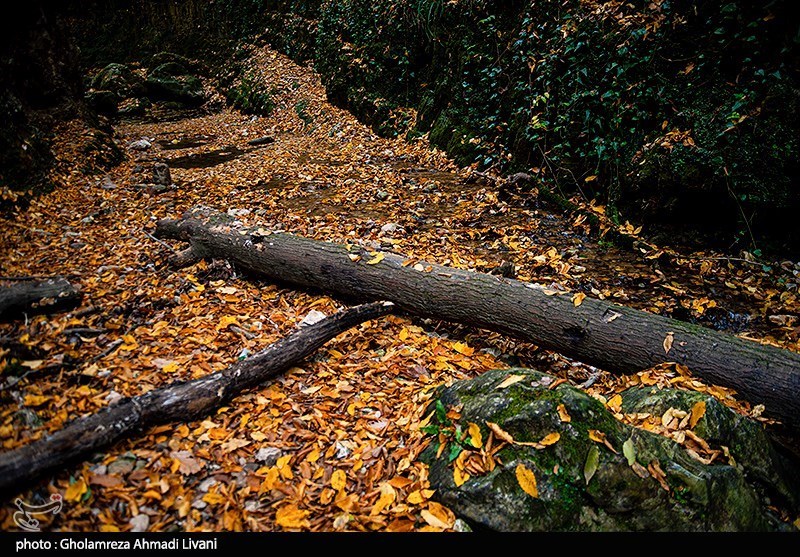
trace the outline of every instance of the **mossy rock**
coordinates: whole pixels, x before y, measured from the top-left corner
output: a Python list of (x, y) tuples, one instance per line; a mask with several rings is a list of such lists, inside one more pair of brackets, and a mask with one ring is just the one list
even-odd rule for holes
[(177, 62), (167, 62), (151, 70), (146, 79), (148, 94), (153, 100), (160, 100), (175, 101), (194, 106), (202, 104), (206, 99), (201, 80), (189, 73), (187, 69)]
[(769, 496), (800, 511), (800, 480), (796, 466), (773, 445), (762, 425), (732, 410), (712, 396), (698, 392), (673, 389), (660, 389), (656, 387), (633, 387), (621, 393), (623, 413), (648, 413), (662, 416), (670, 407), (688, 412), (698, 403), (705, 404), (705, 411), (692, 430), (714, 448), (725, 447), (751, 483), (757, 486)]
[(203, 63), (199, 61), (190, 59), (177, 53), (169, 52), (158, 52), (151, 57), (149, 61), (149, 67), (155, 68), (168, 63), (174, 63), (186, 69), (195, 74), (206, 75), (209, 73), (209, 68)]
[[(427, 412), (434, 412), (431, 427), (447, 425), (437, 422), (435, 406), (437, 400), (447, 408), (460, 408), (459, 429), (467, 431), (470, 423), (479, 425), (484, 443), (490, 432), (486, 422), (494, 422), (519, 442), (538, 442), (554, 432), (561, 436), (557, 442), (542, 448), (509, 443), (494, 455), (500, 459), (496, 467), (485, 475), (473, 476), (458, 487), (454, 482), (452, 440), (437, 458), (438, 443), (435, 437), (419, 458), (430, 465), (430, 483), (437, 499), (476, 527), (505, 531), (763, 531), (792, 529), (772, 515), (759, 495), (737, 467), (723, 464), (703, 465), (672, 440), (618, 422), (602, 403), (567, 383), (550, 388), (557, 378), (531, 369), (515, 368), (487, 372), (476, 378), (440, 388)], [(522, 490), (517, 477), (518, 465), (534, 473), (539, 493), (535, 498)], [(510, 375), (521, 375), (523, 379), (503, 389), (497, 388)], [(594, 459), (597, 468), (587, 483), (585, 470)], [(590, 438), (600, 432), (614, 450)], [(558, 409), (562, 404), (571, 421), (563, 421)], [(646, 470), (663, 470), (662, 482)], [(633, 457), (631, 466), (625, 453)]]
[(109, 91), (114, 93), (121, 99), (141, 96), (145, 94), (144, 80), (138, 75), (127, 65), (115, 63), (111, 63), (106, 66), (97, 73), (92, 80), (91, 84), (91, 88), (99, 91)]
[(85, 98), (89, 106), (99, 113), (107, 115), (113, 115), (117, 113), (119, 102), (120, 104), (121, 98), (115, 92), (108, 90), (87, 91)]

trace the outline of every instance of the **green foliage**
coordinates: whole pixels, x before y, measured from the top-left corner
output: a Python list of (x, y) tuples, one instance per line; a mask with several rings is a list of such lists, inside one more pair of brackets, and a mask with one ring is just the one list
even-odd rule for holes
[(235, 107), (247, 114), (256, 114), (264, 116), (268, 115), (273, 111), (275, 106), (272, 97), (273, 91), (266, 90), (266, 86), (251, 74), (244, 74), (236, 85), (229, 89), (227, 93), (228, 101)]

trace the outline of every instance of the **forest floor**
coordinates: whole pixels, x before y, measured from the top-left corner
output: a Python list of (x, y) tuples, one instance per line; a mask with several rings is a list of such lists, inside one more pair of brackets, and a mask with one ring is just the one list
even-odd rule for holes
[[(517, 277), (687, 320), (793, 350), (800, 349), (797, 265), (792, 261), (757, 262), (750, 256), (660, 248), (647, 243), (625, 250), (591, 232), (584, 216), (566, 215), (534, 197), (499, 196), (497, 186), (455, 166), (423, 138), (413, 141), (380, 139), (348, 113), (329, 105), (316, 74), (265, 48), (257, 54), (261, 76), (276, 86), (276, 111), (264, 118), (228, 111), (169, 120), (128, 120), (115, 123), (121, 146), (146, 137), (153, 145), (146, 151), (129, 150), (126, 161), (102, 177), (71, 173), (58, 190), (33, 201), (28, 209), (0, 220), (3, 277), (65, 274), (84, 292), (83, 306), (71, 312), (0, 325), (0, 334), (25, 348), (22, 357), (0, 347), (0, 441), (4, 450), (19, 447), (117, 399), (219, 370), (289, 334), (313, 309), (330, 315), (342, 302), (320, 294), (293, 290), (246, 276), (225, 262), (205, 262), (177, 271), (165, 265), (174, 248), (151, 237), (157, 218), (176, 217), (199, 203), (226, 211), (244, 221), (313, 238), (387, 248), (430, 262), (488, 272), (505, 261), (515, 264)], [(429, 320), (392, 316), (363, 324), (331, 341), (311, 359), (202, 420), (155, 428), (29, 486), (17, 496), (34, 503), (57, 491), (65, 496), (62, 513), (46, 518), (45, 529), (76, 531), (371, 530), (390, 531), (451, 530), (457, 527), (453, 512), (432, 500), (426, 466), (415, 459), (426, 443), (420, 425), (435, 388), (491, 369), (522, 365), (553, 373), (604, 401), (622, 420), (679, 439), (678, 431), (658, 416), (622, 415), (617, 394), (632, 384), (668, 385), (708, 392), (742, 413), (760, 420), (761, 411), (727, 389), (701, 383), (677, 365), (665, 365), (628, 376), (614, 375), (498, 334)], [(177, 190), (152, 195), (134, 185), (145, 182), (156, 160), (169, 164)], [(13, 496), (0, 509), (2, 529), (13, 530)], [(713, 460), (720, 452), (695, 445), (698, 454)], [(269, 135), (275, 142), (253, 147), (247, 141)], [(602, 206), (584, 206), (602, 218)], [(637, 231), (625, 224), (619, 231), (635, 236)]]

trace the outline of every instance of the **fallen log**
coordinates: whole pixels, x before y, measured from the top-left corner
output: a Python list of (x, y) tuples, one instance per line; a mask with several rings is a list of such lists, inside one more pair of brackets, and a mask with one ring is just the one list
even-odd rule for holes
[(0, 287), (0, 321), (6, 321), (21, 317), (26, 314), (31, 315), (61, 311), (75, 307), (80, 303), (82, 296), (79, 290), (63, 277), (57, 277), (46, 280), (40, 281), (26, 281), (7, 286)]
[(375, 254), (361, 248), (313, 240), (284, 233), (272, 233), (256, 226), (249, 228), (222, 213), (202, 207), (191, 210), (178, 220), (164, 219), (157, 224), (156, 237), (186, 240), (191, 247), (175, 261), (179, 264), (199, 258), (227, 259), (239, 268), (279, 281), (361, 301), (391, 300), (403, 311), (422, 316), (456, 322), (503, 333), (611, 372), (638, 372), (664, 362), (675, 362), (687, 366), (695, 376), (707, 382), (735, 389), (745, 400), (766, 406), (764, 415), (780, 420), (791, 429), (800, 429), (800, 354), (603, 300), (586, 298), (577, 306), (571, 293), (551, 291), (538, 285), (508, 278), (415, 261), (390, 253)]
[(187, 421), (203, 416), (224, 405), (237, 395), (285, 371), (312, 353), (335, 336), (361, 323), (389, 314), (395, 306), (389, 302), (375, 302), (346, 309), (311, 325), (307, 325), (264, 350), (219, 372), (187, 382), (177, 382), (136, 397), (123, 399), (94, 414), (73, 421), (63, 429), (15, 450), (0, 453), (0, 492), (19, 491), (23, 486), (45, 472), (54, 470), (148, 427), (175, 422)]

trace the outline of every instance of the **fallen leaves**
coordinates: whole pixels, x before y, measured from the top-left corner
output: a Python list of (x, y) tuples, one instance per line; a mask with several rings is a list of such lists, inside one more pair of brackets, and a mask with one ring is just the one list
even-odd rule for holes
[[(173, 122), (122, 123), (117, 132), (127, 140), (144, 136), (172, 140), (193, 135), (206, 137), (209, 143), (192, 151), (157, 150), (166, 161), (272, 133), (277, 139), (268, 152), (257, 150), (210, 168), (173, 168), (180, 189), (161, 199), (128, 190), (138, 161), (131, 158), (110, 173), (117, 189), (94, 188), (94, 178), (77, 174), (19, 216), (27, 226), (3, 225), (4, 273), (22, 275), (63, 271), (77, 277), (93, 310), (88, 313), (33, 317), (27, 325), (0, 324), (0, 332), (33, 352), (16, 360), (0, 346), (0, 369), (15, 365), (33, 371), (70, 361), (78, 362), (79, 381), (67, 373), (21, 381), (0, 409), (0, 438), (5, 449), (15, 448), (119, 397), (137, 395), (175, 379), (197, 378), (219, 370), (282, 337), (312, 312), (331, 313), (338, 307), (334, 300), (240, 279), (234, 269), (219, 262), (204, 262), (169, 274), (152, 270), (169, 252), (142, 234), (155, 218), (170, 217), (199, 202), (220, 208), (260, 207), (264, 216), (240, 215), (241, 221), (265, 221), (258, 241), (268, 242), (268, 233), (289, 230), (308, 237), (352, 243), (351, 262), (378, 265), (393, 248), (408, 254), (403, 265), (418, 272), (433, 272), (425, 260), (483, 272), (496, 267), (500, 256), (512, 260), (521, 280), (541, 282), (547, 296), (571, 296), (575, 308), (585, 302), (586, 293), (666, 315), (679, 308), (705, 319), (728, 304), (693, 285), (696, 274), (740, 298), (740, 304), (782, 330), (756, 333), (790, 348), (799, 346), (787, 316), (799, 314), (796, 293), (724, 261), (713, 259), (682, 261), (668, 250), (647, 248), (646, 253), (608, 256), (583, 237), (589, 257), (569, 254), (574, 237), (563, 237), (564, 221), (543, 219), (524, 209), (510, 211), (491, 188), (463, 180), (457, 168), (424, 142), (380, 139), (347, 114), (329, 106), (318, 78), (268, 49), (259, 49), (253, 71), (276, 85), (289, 108), (305, 98), (315, 123), (308, 128), (290, 108), (256, 120), (229, 111)], [(170, 529), (330, 530), (397, 531), (452, 528), (454, 516), (432, 498), (426, 467), (415, 460), (423, 446), (420, 411), (436, 386), (505, 365), (496, 354), (527, 358), (531, 347), (493, 333), (428, 328), (408, 319), (391, 318), (342, 335), (309, 362), (204, 419), (150, 432), (109, 451), (101, 463), (85, 463), (54, 476), (49, 487), (75, 502), (61, 514), (66, 529), (126, 530), (146, 506), (149, 532)], [(727, 389), (699, 382), (680, 366), (665, 366), (622, 377), (599, 374), (592, 387), (624, 421), (676, 439), (699, 460), (726, 459), (723, 448), (711, 446), (692, 431), (706, 413), (700, 404), (665, 416), (639, 417), (622, 414), (617, 394), (629, 386), (679, 387), (706, 393), (745, 414), (757, 412)], [(462, 451), (453, 458), (453, 481), (464, 483), (492, 469), (503, 442), (542, 449), (560, 442), (560, 434), (541, 431), (541, 438), (519, 443), (498, 424), (466, 424)], [(553, 353), (551, 371), (562, 382), (580, 383), (597, 371), (571, 364)], [(387, 243), (370, 223), (391, 221), (414, 231)], [(663, 278), (647, 266), (665, 255), (680, 264)], [(390, 204), (369, 201), (375, 182), (390, 193)], [(430, 169), (414, 176), (420, 187), (410, 187), (407, 174), (394, 165)], [(44, 425), (20, 427), (17, 416), (21, 410)], [(602, 321), (619, 325), (623, 309), (604, 313)], [(100, 334), (66, 335), (69, 327), (100, 329)], [(496, 387), (504, 390), (524, 379), (512, 373)], [(568, 423), (575, 420), (561, 404), (553, 418)], [(664, 353), (672, 354), (674, 334), (663, 340)], [(634, 456), (627, 440), (621, 448), (629, 463)], [(587, 225), (582, 214), (574, 222), (582, 235)], [(596, 453), (611, 444), (596, 435)], [(4, 528), (13, 527), (9, 513), (0, 516)], [(258, 461), (255, 456), (262, 449), (276, 450)], [(531, 470), (526, 479), (529, 490), (537, 478)], [(627, 222), (621, 232), (638, 234)], [(89, 503), (99, 514), (85, 513)]]
[(518, 464), (515, 469), (515, 474), (519, 485), (524, 492), (534, 498), (538, 498), (539, 494), (537, 484), (536, 477), (533, 471), (527, 468), (522, 464)]

